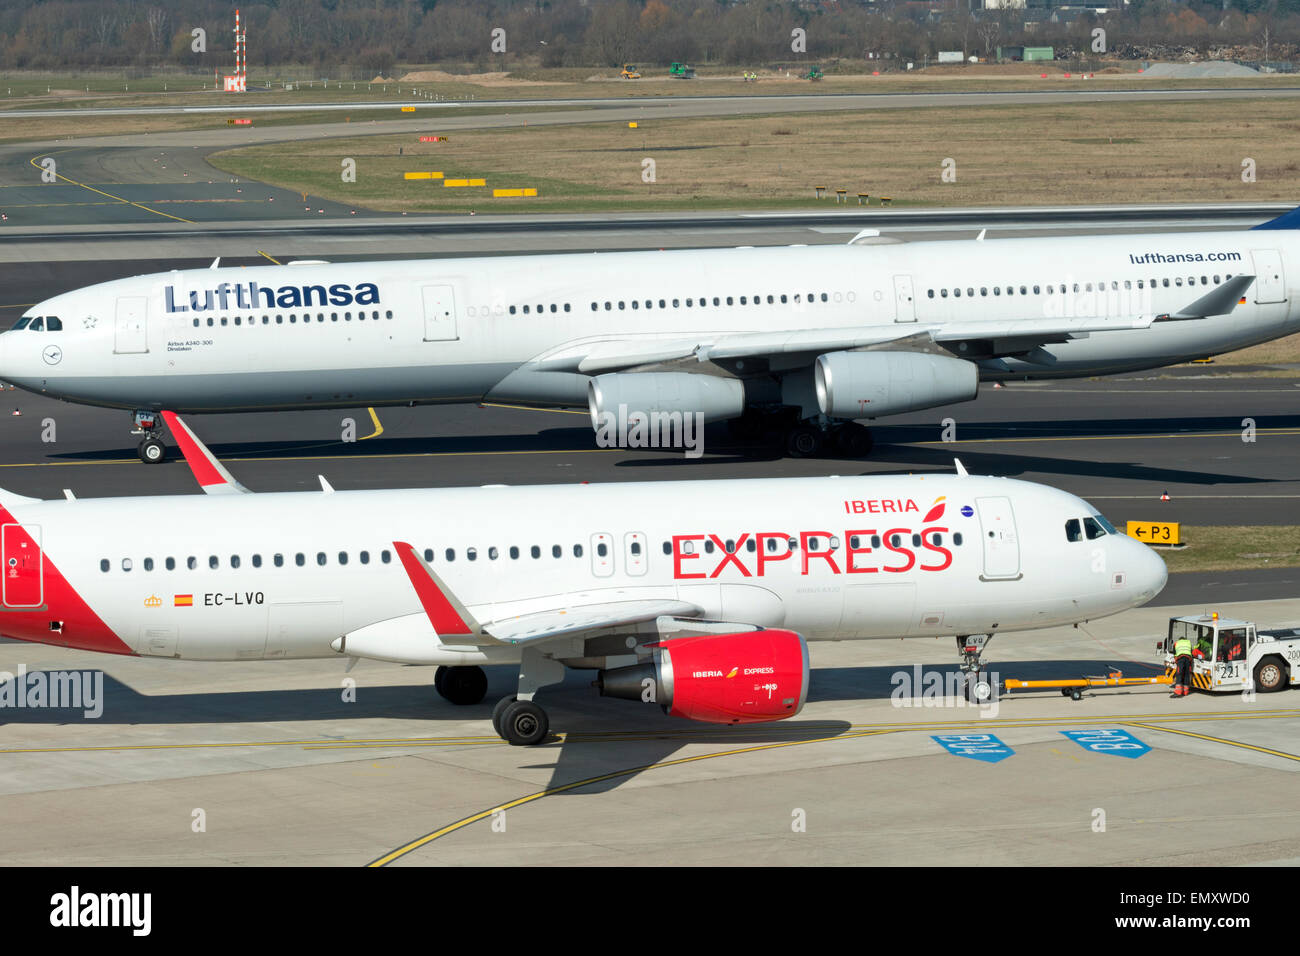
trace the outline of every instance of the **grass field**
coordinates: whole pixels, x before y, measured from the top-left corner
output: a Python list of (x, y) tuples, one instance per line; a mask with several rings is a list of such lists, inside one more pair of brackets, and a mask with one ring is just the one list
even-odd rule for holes
[(1262, 526), (1235, 526), (1221, 527), (1184, 525), (1181, 529), (1182, 539), (1189, 547), (1179, 551), (1158, 550), (1171, 572), (1210, 571), (1283, 567), (1300, 567), (1300, 525)]
[(249, 74), (250, 93), (236, 96), (212, 90), (213, 74), (162, 73), (141, 77), (109, 72), (77, 73), (0, 73), (0, 109), (94, 106), (211, 105), (234, 101), (276, 104), (389, 100), (422, 96), (452, 99), (505, 99), (570, 98), (830, 93), (987, 92), (1007, 91), (1130, 88), (1157, 89), (1201, 88), (1292, 87), (1300, 85), (1300, 74), (1272, 74), (1241, 78), (1149, 79), (1136, 71), (1137, 63), (1125, 62), (1086, 78), (1064, 63), (951, 66), (873, 74), (864, 63), (832, 67), (823, 80), (814, 83), (799, 78), (799, 70), (758, 70), (757, 82), (743, 83), (741, 67), (700, 67), (696, 80), (669, 79), (663, 67), (645, 67), (641, 81), (621, 80), (615, 68), (520, 69), (509, 73), (455, 73), (418, 66), (398, 68), (397, 77), (381, 82), (308, 76), (307, 67), (256, 68)]
[[(1300, 123), (1290, 102), (1252, 98), (1227, 104), (1108, 102), (1070, 105), (889, 110), (646, 122), (634, 130), (619, 122), (557, 127), (538, 126), (453, 133), (447, 143), (419, 144), (415, 135), (332, 140), (306, 155), (300, 148), (267, 145), (215, 154), (212, 163), (234, 174), (383, 210), (421, 212), (664, 210), (688, 208), (830, 208), (835, 198), (815, 200), (814, 185), (847, 189), (850, 203), (860, 192), (892, 198), (897, 205), (1010, 205), (1206, 201), (1288, 201), (1300, 196)], [(404, 171), (441, 170), (449, 177), (484, 177), (486, 188), (451, 190), (426, 181), (403, 181)], [(492, 200), (491, 187), (538, 186), (537, 199)], [(343, 156), (357, 160), (357, 182), (343, 183), (338, 173)], [(1257, 182), (1241, 182), (1242, 160), (1255, 160)], [(943, 181), (943, 160), (954, 161), (955, 182)], [(642, 181), (646, 159), (654, 161), (654, 183)]]

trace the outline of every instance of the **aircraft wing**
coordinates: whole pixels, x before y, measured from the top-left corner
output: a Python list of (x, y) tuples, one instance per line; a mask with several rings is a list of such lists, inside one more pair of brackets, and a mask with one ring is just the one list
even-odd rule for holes
[(164, 410), (161, 415), (172, 433), (187, 463), (203, 491), (208, 494), (252, 493), (249, 489), (238, 482), (176, 413)]
[(697, 617), (703, 613), (703, 609), (688, 602), (668, 599), (643, 599), (609, 602), (543, 611), (507, 618), (484, 625), (485, 632), (502, 643), (516, 645), (539, 642), (556, 637), (611, 627), (649, 622), (663, 616), (679, 618)]
[(669, 599), (637, 599), (570, 606), (562, 594), (556, 597), (556, 606), (525, 614), (489, 621), (477, 620), (409, 543), (394, 541), (394, 547), (436, 634), (453, 642), (458, 636), (472, 643), (498, 643), (516, 645), (541, 641), (564, 635), (650, 621), (662, 616), (687, 617), (703, 614), (703, 609), (691, 603)]
[(491, 647), (505, 649), (622, 626), (645, 623), (661, 618), (688, 619), (703, 616), (703, 608), (687, 602), (670, 599), (629, 599), (585, 603), (586, 594), (556, 595), (550, 605), (531, 612), (492, 620), (481, 620), (472, 614), (409, 543), (394, 541), (394, 547), (423, 607), (422, 612), (379, 621), (351, 631), (332, 643), (335, 650), (351, 656), (414, 664), (429, 664), (448, 649), (476, 649), (491, 654)]
[(713, 336), (650, 341), (608, 340), (587, 347), (581, 352), (545, 358), (537, 363), (539, 369), (576, 372), (589, 375), (674, 364), (679, 370), (692, 359), (701, 362), (820, 354), (825, 352), (897, 345), (901, 350), (978, 340), (984, 343), (981, 357), (1017, 354), (1045, 344), (1065, 341), (1072, 337), (1097, 332), (1149, 328), (1157, 318), (1154, 314), (1138, 316), (1058, 317), (939, 323), (892, 323), (885, 325), (762, 332), (724, 333)]

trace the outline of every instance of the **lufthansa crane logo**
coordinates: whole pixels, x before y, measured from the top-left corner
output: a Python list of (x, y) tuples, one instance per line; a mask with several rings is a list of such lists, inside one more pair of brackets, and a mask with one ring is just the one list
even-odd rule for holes
[(58, 345), (50, 345), (45, 347), (42, 354), (45, 362), (50, 365), (57, 365), (61, 360), (63, 355), (62, 350)]

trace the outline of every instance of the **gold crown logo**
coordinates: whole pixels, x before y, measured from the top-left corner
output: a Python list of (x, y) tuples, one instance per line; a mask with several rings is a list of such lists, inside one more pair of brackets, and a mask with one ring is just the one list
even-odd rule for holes
[(162, 606), (162, 600), (155, 595), (151, 595), (143, 601), (145, 607), (158, 607)]

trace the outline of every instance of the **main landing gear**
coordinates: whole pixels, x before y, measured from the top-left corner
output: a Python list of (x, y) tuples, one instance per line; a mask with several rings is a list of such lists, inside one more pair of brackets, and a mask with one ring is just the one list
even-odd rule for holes
[(134, 414), (134, 427), (131, 434), (142, 436), (138, 446), (138, 455), (145, 464), (156, 464), (165, 461), (167, 456), (167, 447), (160, 435), (162, 428), (160, 417), (156, 412), (137, 410)]
[[(502, 739), (514, 746), (531, 746), (544, 742), (549, 735), (549, 718), (546, 711), (532, 699), (540, 687), (562, 681), (565, 667), (557, 661), (544, 657), (536, 649), (525, 647), (521, 655), (517, 694), (501, 698), (495, 706), (492, 715), (492, 727)], [(455, 705), (474, 705), (480, 703), (486, 695), (488, 683), (484, 671), (479, 666), (439, 666), (435, 673), (435, 688), (442, 697)]]
[(995, 689), (992, 683), (986, 676), (982, 668), (981, 655), (993, 637), (992, 633), (983, 635), (958, 635), (956, 638), (958, 650), (961, 657), (960, 669), (965, 676), (965, 691), (967, 699), (972, 703), (979, 704), (985, 703), (992, 699)]
[(798, 419), (798, 409), (792, 406), (774, 409), (748, 408), (741, 417), (727, 422), (732, 436), (743, 441), (769, 440), (783, 446), (786, 453), (794, 457), (817, 457), (823, 455), (836, 455), (847, 458), (861, 458), (870, 454), (874, 443), (870, 428), (855, 422), (831, 419), (822, 416), (802, 420)]

